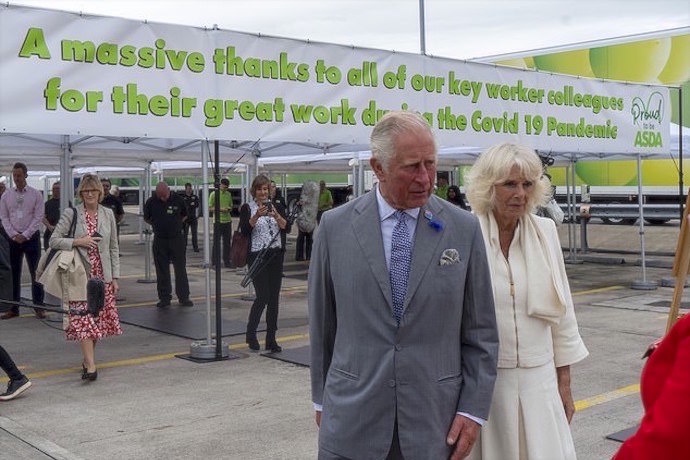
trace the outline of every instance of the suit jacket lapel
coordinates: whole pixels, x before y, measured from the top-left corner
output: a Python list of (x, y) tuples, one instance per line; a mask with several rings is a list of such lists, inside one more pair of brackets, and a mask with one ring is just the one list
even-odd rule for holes
[(392, 308), (392, 296), (388, 269), (386, 263), (382, 237), (380, 228), (380, 217), (375, 192), (371, 190), (365, 198), (359, 201), (355, 207), (351, 224), (365, 259), (369, 263), (374, 277), (378, 283), (381, 290), (390, 308)]
[(442, 238), (445, 231), (449, 231), (444, 226), (440, 229), (436, 229), (431, 227), (428, 220), (424, 215), (425, 211), (429, 210), (436, 219), (442, 222), (443, 207), (436, 205), (433, 201), (433, 197), (430, 198), (426, 205), (421, 208), (417, 220), (410, 273), (408, 281), (407, 292), (405, 300), (405, 309), (419, 287), (423, 277), (428, 270), (429, 264), (435, 262), (440, 256), (439, 252), (437, 248)]

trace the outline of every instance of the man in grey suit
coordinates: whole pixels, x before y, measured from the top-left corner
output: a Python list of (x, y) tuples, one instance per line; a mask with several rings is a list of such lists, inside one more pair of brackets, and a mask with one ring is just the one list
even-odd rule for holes
[[(489, 411), (496, 372), (498, 341), (490, 276), (480, 227), (475, 216), (431, 194), (436, 175), (437, 149), (432, 131), (423, 117), (411, 112), (389, 112), (378, 122), (371, 135), (371, 166), (379, 181), (374, 190), (323, 215), (314, 243), (308, 283), (310, 326), (312, 395), (319, 431), (319, 459), (459, 459), (467, 456)], [(399, 258), (400, 223), (412, 252), (407, 258)], [(400, 295), (399, 272), (406, 274), (406, 286)]]

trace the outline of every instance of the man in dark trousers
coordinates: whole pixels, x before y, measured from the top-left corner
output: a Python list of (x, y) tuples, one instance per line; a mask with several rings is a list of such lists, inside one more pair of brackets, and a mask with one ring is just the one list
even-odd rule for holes
[(144, 207), (144, 220), (152, 226), (154, 235), (153, 245), (152, 249), (157, 279), (157, 286), (159, 301), (156, 306), (163, 309), (171, 304), (172, 292), (170, 269), (170, 263), (172, 263), (175, 271), (175, 290), (180, 306), (192, 307), (193, 303), (190, 299), (189, 285), (186, 270), (186, 260), (185, 245), (183, 239), (183, 225), (187, 215), (187, 209), (183, 199), (177, 193), (171, 193), (168, 185), (164, 182), (159, 182), (156, 187), (155, 195), (147, 200)]
[[(220, 238), (222, 250), (222, 260), (225, 268), (234, 268), (231, 262), (230, 257), (231, 240), (232, 230), (231, 214), (233, 203), (231, 192), (229, 190), (229, 181), (226, 177), (220, 180), (219, 192), (218, 196), (220, 208), (218, 229), (220, 234)], [(208, 207), (210, 212), (214, 212), (215, 208), (216, 192), (215, 190), (209, 194), (209, 203)], [(213, 264), (216, 269), (220, 266), (216, 251), (215, 242), (215, 235), (212, 249), (213, 259)]]
[(192, 243), (194, 252), (199, 252), (198, 239), (198, 211), (200, 204), (198, 196), (193, 192), (191, 183), (185, 183), (185, 192), (182, 197), (187, 207), (187, 218), (184, 223), (184, 232), (185, 248), (188, 240), (188, 235), (191, 227), (192, 239)]
[[(24, 163), (18, 162), (13, 165), (12, 175), (15, 186), (7, 189), (0, 199), (0, 216), (9, 244), (13, 283), (13, 301), (21, 302), (21, 278), (23, 259), (25, 258), (29, 269), (32, 285), (32, 300), (35, 305), (42, 305), (44, 295), (42, 286), (36, 282), (36, 271), (41, 252), (40, 235), (39, 227), (43, 218), (44, 212), (43, 196), (40, 191), (27, 185), (27, 168)], [(0, 315), (0, 319), (6, 320), (19, 316), (19, 307), (15, 304), (10, 310)], [(45, 318), (45, 312), (41, 309), (35, 309), (35, 317), (41, 319)]]

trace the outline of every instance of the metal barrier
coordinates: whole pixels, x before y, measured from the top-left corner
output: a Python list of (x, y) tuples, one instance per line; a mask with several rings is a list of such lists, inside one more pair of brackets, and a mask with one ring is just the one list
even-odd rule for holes
[[(583, 204), (589, 207), (589, 217), (599, 218), (609, 223), (634, 223), (639, 217), (639, 206), (636, 204), (622, 204), (616, 203), (612, 204), (590, 203)], [(644, 219), (656, 223), (661, 223), (673, 220), (678, 220), (680, 216), (679, 206), (674, 204), (643, 204), (643, 213)], [(560, 206), (568, 216), (568, 204), (561, 204)], [(580, 202), (576, 206), (575, 216), (580, 216)]]

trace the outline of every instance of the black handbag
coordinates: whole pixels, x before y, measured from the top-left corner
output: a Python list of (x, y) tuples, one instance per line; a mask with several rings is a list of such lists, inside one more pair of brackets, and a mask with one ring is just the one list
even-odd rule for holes
[(87, 282), (87, 307), (88, 313), (95, 317), (97, 317), (105, 305), (105, 283), (103, 279), (97, 278), (90, 278)]

